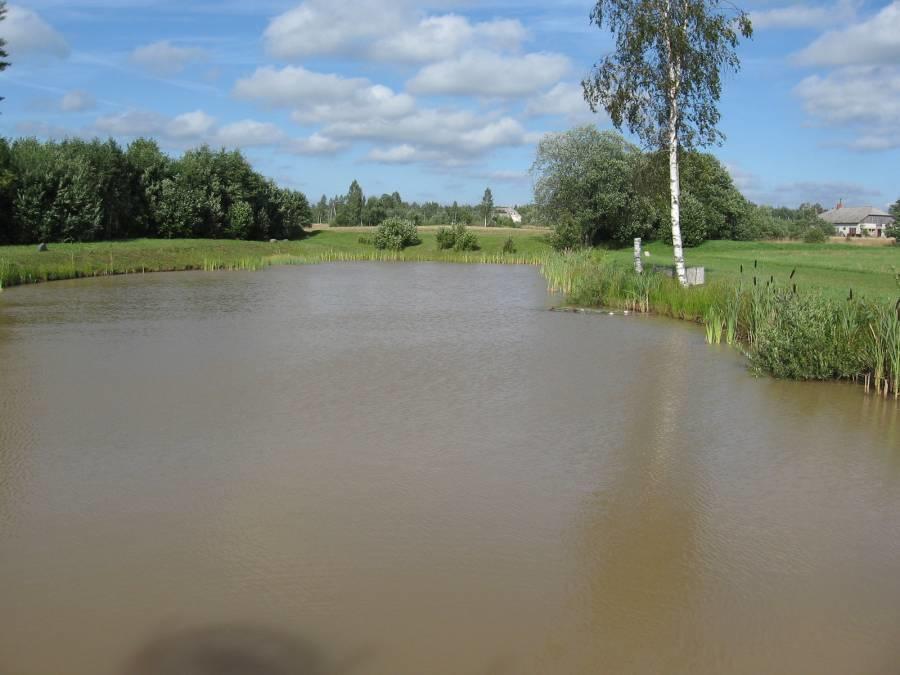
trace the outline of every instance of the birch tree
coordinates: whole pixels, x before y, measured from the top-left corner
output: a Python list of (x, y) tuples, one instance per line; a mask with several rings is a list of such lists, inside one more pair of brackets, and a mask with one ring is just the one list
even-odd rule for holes
[(585, 99), (595, 113), (600, 106), (606, 110), (617, 129), (624, 125), (650, 147), (667, 150), (669, 158), (670, 208), (674, 259), (677, 277), (682, 285), (687, 285), (680, 222), (679, 147), (689, 148), (719, 143), (724, 136), (717, 129), (723, 71), (736, 72), (741, 66), (736, 50), (740, 37), (749, 38), (752, 34), (751, 20), (745, 12), (722, 0), (597, 0), (590, 16), (591, 24), (611, 30), (615, 39), (615, 50), (594, 66), (591, 73), (582, 83)]

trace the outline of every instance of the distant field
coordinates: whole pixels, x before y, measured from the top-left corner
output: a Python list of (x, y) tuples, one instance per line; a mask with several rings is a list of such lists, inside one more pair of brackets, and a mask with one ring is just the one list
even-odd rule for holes
[[(49, 280), (109, 274), (196, 269), (256, 269), (273, 264), (325, 262), (335, 260), (371, 259), (533, 263), (550, 250), (546, 230), (473, 227), (482, 250), (476, 252), (458, 253), (436, 250), (435, 228), (420, 228), (421, 243), (398, 254), (381, 252), (359, 239), (374, 235), (374, 228), (336, 228), (312, 231), (303, 241), (274, 243), (225, 240), (139, 240), (78, 244), (51, 244), (48, 252), (39, 253), (34, 246), (0, 247), (0, 285), (5, 286)], [(739, 280), (742, 264), (746, 283), (751, 283), (756, 260), (759, 279), (767, 279), (772, 275), (785, 284), (793, 269), (798, 289), (819, 290), (834, 297), (846, 297), (852, 287), (855, 296), (894, 301), (900, 294), (900, 285), (894, 276), (900, 269), (900, 246), (863, 246), (839, 243), (812, 244), (775, 242), (736, 242), (714, 241), (686, 251), (687, 264), (705, 266), (708, 280)], [(645, 264), (671, 265), (671, 249), (665, 244), (653, 243), (646, 247), (651, 253)], [(620, 249), (609, 253), (623, 265), (631, 265), (631, 249)], [(508, 237), (513, 237), (517, 253), (504, 256), (501, 248)]]
[[(755, 272), (763, 281), (774, 275), (778, 281), (786, 283), (793, 269), (797, 269), (792, 282), (804, 290), (818, 289), (834, 297), (847, 297), (851, 288), (856, 296), (895, 301), (900, 295), (900, 284), (895, 276), (900, 270), (900, 246), (868, 246), (840, 243), (807, 244), (799, 242), (748, 242), (710, 241), (699, 247), (684, 250), (688, 266), (702, 266), (706, 268), (707, 280), (726, 279), (739, 280), (743, 264), (743, 278), (750, 284)], [(646, 247), (652, 254), (645, 264), (671, 265), (671, 248), (665, 244), (653, 243)], [(624, 264), (630, 264), (633, 255), (630, 249), (613, 252)], [(758, 264), (754, 271), (754, 260)]]

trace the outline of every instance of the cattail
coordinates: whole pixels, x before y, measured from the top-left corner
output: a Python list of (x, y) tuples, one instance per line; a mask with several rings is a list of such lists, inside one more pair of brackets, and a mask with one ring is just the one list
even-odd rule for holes
[(755, 287), (757, 284), (757, 278), (755, 275), (753, 278), (753, 283)]
[(770, 283), (774, 284), (774, 275), (771, 275), (770, 278)]
[(796, 295), (797, 291), (797, 287), (796, 283), (794, 284), (793, 285), (793, 294)]
[(789, 279), (793, 279), (794, 276), (796, 272), (796, 268), (794, 268), (791, 273)]
[(851, 301), (853, 300), (853, 293), (852, 288), (850, 288), (848, 300)]
[(743, 264), (741, 264), (740, 267), (740, 273), (742, 276), (743, 272)]
[(754, 269), (758, 268), (757, 267), (758, 260), (754, 260)]

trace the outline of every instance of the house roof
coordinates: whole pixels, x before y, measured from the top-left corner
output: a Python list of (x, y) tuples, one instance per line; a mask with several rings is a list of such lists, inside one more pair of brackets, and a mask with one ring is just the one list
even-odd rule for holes
[(837, 209), (833, 209), (822, 213), (818, 216), (827, 222), (834, 224), (857, 224), (861, 222), (871, 215), (878, 216), (885, 216), (892, 217), (889, 213), (871, 206), (863, 206), (859, 207), (844, 207)]

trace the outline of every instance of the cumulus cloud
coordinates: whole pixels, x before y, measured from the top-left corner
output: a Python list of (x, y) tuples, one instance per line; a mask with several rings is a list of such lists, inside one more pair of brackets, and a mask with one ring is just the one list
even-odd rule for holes
[(274, 56), (284, 59), (292, 59), (315, 55), (334, 55), (350, 53), (364, 48), (372, 40), (396, 30), (408, 21), (408, 16), (402, 3), (373, 0), (358, 0), (352, 3), (329, 0), (310, 0), (272, 19), (264, 34), (265, 47)]
[(184, 113), (171, 118), (154, 112), (138, 110), (130, 110), (118, 114), (100, 117), (86, 133), (128, 138), (151, 136), (161, 139), (165, 144), (181, 149), (205, 143), (215, 147), (240, 148), (263, 147), (275, 147), (294, 154), (332, 154), (345, 147), (339, 142), (314, 134), (306, 138), (293, 138), (275, 124), (248, 119), (222, 125), (212, 116), (201, 110)]
[(900, 66), (852, 66), (838, 69), (825, 75), (812, 75), (801, 81), (795, 89), (810, 117), (820, 123), (832, 127), (845, 127), (856, 131), (857, 136), (847, 144), (853, 149), (867, 151), (894, 149), (900, 147)]
[(844, 29), (828, 31), (796, 55), (796, 61), (802, 65), (825, 66), (866, 65), (879, 64), (900, 64), (900, 0), (896, 0), (869, 19), (850, 26)]
[(528, 35), (520, 21), (510, 19), (475, 22), (456, 14), (424, 15), (410, 2), (391, 0), (360, 0), (350, 3), (327, 0), (308, 0), (279, 15), (270, 22), (264, 34), (264, 40), (269, 54), (284, 59), (299, 59), (310, 56), (355, 56), (389, 61), (418, 63), (446, 59), (458, 55), (468, 46), (485, 43), (495, 50), (516, 50)]
[(293, 120), (302, 123), (363, 119), (373, 117), (393, 119), (411, 113), (415, 107), (415, 100), (407, 94), (397, 93), (385, 86), (373, 84), (364, 78), (346, 78), (340, 75), (317, 73), (298, 66), (288, 66), (281, 69), (269, 67), (260, 68), (252, 75), (237, 82), (233, 93), (239, 98), (259, 101), (271, 106), (293, 108)]
[(287, 147), (287, 150), (295, 154), (308, 155), (325, 155), (334, 154), (345, 148), (346, 144), (324, 136), (318, 133), (314, 133), (306, 138), (293, 140)]
[(751, 19), (755, 29), (788, 29), (821, 28), (842, 24), (853, 20), (856, 14), (857, 4), (856, 0), (839, 0), (831, 5), (818, 5), (796, 4), (751, 12)]
[(182, 47), (174, 45), (169, 40), (165, 40), (138, 47), (133, 51), (130, 58), (132, 62), (155, 74), (163, 76), (176, 74), (184, 70), (190, 63), (203, 60), (207, 55), (202, 49), (190, 47)]
[(240, 147), (273, 145), (282, 142), (286, 139), (286, 133), (274, 124), (247, 119), (226, 125), (220, 128), (215, 136), (217, 144), (229, 147)]
[(424, 18), (417, 24), (383, 38), (376, 42), (372, 50), (373, 56), (381, 60), (403, 62), (425, 62), (449, 59), (461, 53), (465, 48), (474, 44), (487, 43), (496, 48), (511, 50), (517, 49), (526, 37), (526, 31), (518, 20), (498, 20), (473, 24), (465, 17), (449, 14)]
[(549, 53), (532, 53), (519, 56), (509, 56), (478, 49), (467, 52), (458, 57), (425, 66), (408, 84), (408, 89), (414, 93), (452, 95), (471, 95), (489, 97), (511, 98), (527, 96), (558, 82), (570, 68), (570, 62), (564, 55)]
[(35, 11), (16, 5), (9, 5), (7, 15), (2, 25), (2, 34), (7, 43), (7, 50), (12, 58), (16, 59), (32, 57), (41, 58), (66, 58), (70, 52), (69, 45), (63, 36), (45, 21)]
[(166, 125), (165, 132), (166, 136), (175, 139), (181, 139), (190, 140), (204, 138), (208, 136), (216, 124), (215, 118), (201, 110), (185, 113), (177, 116)]

